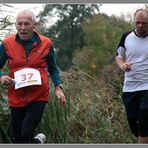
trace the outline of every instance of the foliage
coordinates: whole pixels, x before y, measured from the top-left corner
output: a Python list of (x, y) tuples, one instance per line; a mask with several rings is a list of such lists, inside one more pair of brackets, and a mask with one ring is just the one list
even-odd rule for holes
[[(87, 144), (91, 143), (95, 144), (130, 143), (136, 143), (137, 139), (132, 135), (129, 129), (125, 114), (125, 109), (122, 102), (121, 95), (122, 89), (123, 73), (119, 70), (114, 61), (114, 57), (117, 45), (122, 33), (132, 28), (132, 24), (126, 21), (122, 18), (110, 17), (103, 14), (98, 14), (88, 21), (81, 23), (82, 30), (85, 36), (85, 41), (86, 45), (74, 52), (73, 57), (73, 66), (69, 70), (62, 72), (62, 78), (64, 81), (64, 89), (68, 102), (68, 104), (65, 109), (60, 103), (54, 96), (54, 87), (51, 88), (51, 92), (50, 101), (46, 107), (42, 122), (38, 128), (37, 132), (44, 132), (47, 136), (47, 143), (83, 143)], [(2, 88), (3, 96), (5, 94)], [(8, 124), (5, 125), (8, 127)], [(7, 129), (5, 133), (7, 133)]]
[(11, 138), (10, 134), (11, 136), (10, 127), (10, 117), (8, 109), (7, 101), (6, 97), (7, 99), (6, 95), (7, 91), (3, 88), (4, 87), (0, 85), (0, 101), (1, 99), (0, 106), (0, 143), (11, 143), (11, 139), (10, 136)]
[[(72, 55), (75, 50), (81, 48), (85, 45), (84, 38), (83, 29), (82, 31), (81, 23), (84, 21), (89, 21), (92, 17), (95, 14), (99, 12), (99, 5), (91, 4), (58, 4), (50, 5), (52, 4), (47, 4), (44, 9), (39, 15), (41, 24), (43, 24), (44, 28), (43, 26), (41, 32), (46, 35), (51, 37), (54, 43), (54, 44), (58, 51), (58, 62), (60, 66), (63, 70), (67, 69), (72, 63)], [(44, 25), (48, 18), (53, 17), (53, 15), (55, 15), (59, 18), (55, 24), (50, 28)]]
[[(67, 143), (83, 143), (87, 144), (94, 143), (94, 144), (101, 143), (135, 143), (136, 139), (132, 136), (129, 130), (126, 119), (124, 107), (121, 98), (121, 82), (122, 74), (116, 66), (115, 63), (112, 63), (107, 66), (98, 77), (90, 75), (79, 68), (79, 65), (75, 65), (75, 66), (71, 68), (66, 72), (64, 72), (64, 79), (67, 83), (67, 88), (69, 93), (71, 97), (70, 104), (70, 112), (69, 117), (67, 121)], [(113, 82), (109, 81), (115, 77)], [(112, 71), (111, 69), (115, 69)], [(115, 86), (116, 83), (116, 88)]]
[(64, 79), (68, 85), (68, 90), (66, 90), (70, 93), (71, 99), (70, 118), (68, 118), (68, 138), (67, 142), (70, 143), (136, 143), (137, 139), (132, 135), (129, 129), (125, 114), (125, 109), (121, 98), (123, 75), (114, 62), (114, 59), (116, 47), (123, 32), (127, 31), (133, 27), (132, 24), (124, 20), (123, 18), (109, 17), (103, 14), (95, 15), (91, 21), (83, 24), (83, 30), (85, 34), (85, 40), (87, 43), (86, 47), (76, 51), (73, 60), (74, 66), (64, 73)]
[[(0, 85), (0, 101), (1, 99), (0, 104), (0, 143), (10, 143), (11, 141), (12, 140), (8, 137), (10, 137), (9, 135), (11, 134), (10, 129), (10, 120), (8, 108), (7, 102), (7, 98), (6, 95), (7, 91), (4, 87)], [(10, 30), (12, 25), (12, 23), (10, 21), (10, 16), (8, 15), (3, 15), (4, 11), (4, 10), (1, 9), (7, 8), (12, 6), (5, 4), (0, 4), (0, 11), (1, 15), (0, 20), (0, 37), (1, 37), (0, 41), (3, 39), (1, 38), (7, 35)], [(5, 10), (5, 14), (7, 11), (8, 10)], [(6, 70), (6, 66), (4, 69)]]
[[(10, 15), (5, 15), (5, 12), (7, 14), (7, 8), (11, 8), (12, 6), (5, 4), (0, 4), (0, 11), (1, 15), (0, 20), (0, 37), (1, 37), (0, 41), (1, 41), (3, 37), (7, 36), (10, 32), (12, 28), (11, 28), (13, 24), (10, 20), (11, 16)], [(6, 9), (6, 10), (2, 10), (5, 9)]]
[(69, 114), (69, 110), (70, 104), (69, 104), (70, 99), (68, 95), (68, 93), (66, 93), (67, 99), (67, 105), (64, 107), (58, 99), (58, 98), (55, 97), (54, 92), (54, 86), (52, 86), (51, 94), (49, 100), (50, 100), (46, 107), (42, 121), (39, 126), (37, 131), (39, 132), (42, 131), (47, 137), (47, 143), (67, 143), (67, 119)]
[(87, 44), (87, 46), (93, 55), (94, 55), (90, 65), (93, 65), (93, 72), (95, 69), (98, 74), (98, 70), (100, 70), (102, 65), (103, 65), (109, 61), (110, 58), (111, 60), (116, 53), (116, 50), (119, 40), (120, 39), (123, 32), (131, 30), (133, 26), (132, 24), (128, 22), (123, 18), (122, 17), (120, 18), (113, 16), (110, 17), (104, 14), (100, 14), (102, 13), (99, 14), (94, 16), (92, 20), (89, 22), (84, 22), (82, 26), (83, 30), (85, 34), (85, 41)]

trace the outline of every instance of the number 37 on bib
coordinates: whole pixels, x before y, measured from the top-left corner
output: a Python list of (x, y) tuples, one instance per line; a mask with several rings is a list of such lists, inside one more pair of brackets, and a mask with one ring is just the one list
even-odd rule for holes
[(43, 84), (41, 82), (41, 76), (39, 70), (38, 70), (31, 68), (26, 68), (19, 70), (14, 73), (15, 87), (15, 89), (19, 89), (20, 88), (29, 86), (34, 85), (39, 85)]

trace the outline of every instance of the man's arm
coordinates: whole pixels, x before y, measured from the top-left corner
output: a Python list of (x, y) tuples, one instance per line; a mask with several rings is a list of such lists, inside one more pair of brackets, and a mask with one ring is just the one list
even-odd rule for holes
[(126, 53), (125, 40), (127, 36), (130, 32), (127, 32), (123, 34), (118, 45), (116, 58), (116, 62), (120, 68), (121, 70), (126, 71), (130, 71), (131, 69), (131, 64), (128, 62), (126, 62)]
[[(0, 68), (1, 70), (4, 66), (7, 60), (7, 55), (3, 44), (0, 44)], [(2, 74), (3, 73), (0, 73), (0, 77)]]
[(6, 62), (7, 58), (7, 55), (3, 44), (0, 44), (0, 76), (1, 78), (4, 74), (1, 70), (4, 66)]
[[(7, 87), (10, 87), (14, 85), (14, 83), (13, 79), (6, 75), (4, 75), (4, 73), (0, 70), (0, 82)], [(3, 68), (6, 63), (6, 62), (8, 58), (3, 44), (0, 44), (0, 68), (1, 70)]]
[(124, 61), (126, 60), (120, 57), (116, 56), (116, 62), (120, 68), (121, 70), (126, 71), (130, 71), (131, 69), (131, 64), (127, 62)]
[(54, 49), (54, 48), (55, 47), (51, 46), (50, 52), (48, 56), (48, 61), (47, 59), (48, 63), (48, 67), (47, 68), (51, 78), (54, 84), (55, 88), (55, 95), (62, 101), (65, 106), (66, 104), (66, 98), (64, 94), (61, 86), (60, 71), (56, 63), (56, 55)]
[(55, 86), (57, 86), (61, 84), (60, 73), (60, 71), (57, 65), (56, 60), (56, 55), (54, 49), (54, 48), (55, 47), (51, 46), (50, 52), (48, 56), (48, 67), (47, 68), (51, 78)]

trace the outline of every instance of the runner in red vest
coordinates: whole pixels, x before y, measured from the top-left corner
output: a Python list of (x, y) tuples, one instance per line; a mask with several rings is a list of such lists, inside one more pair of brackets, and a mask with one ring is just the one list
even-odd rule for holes
[(64, 105), (66, 105), (66, 99), (61, 86), (60, 72), (58, 67), (56, 63), (55, 54), (54, 48), (50, 39), (46, 37), (41, 35), (34, 30), (37, 24), (34, 14), (29, 10), (25, 10), (18, 13), (16, 20), (16, 24), (17, 34), (12, 35), (4, 39), (0, 47), (0, 68), (2, 68), (8, 60), (8, 67), (10, 72), (9, 75), (5, 75), (0, 71), (0, 82), (8, 88), (8, 101), (11, 113), (11, 120), (13, 131), (14, 136), (13, 143), (44, 143), (45, 139), (46, 138), (44, 134), (38, 134), (34, 139), (34, 131), (38, 124), (41, 120), (45, 106), (48, 101), (50, 88), (49, 81), (49, 75), (54, 83), (55, 89), (55, 95), (61, 100)]

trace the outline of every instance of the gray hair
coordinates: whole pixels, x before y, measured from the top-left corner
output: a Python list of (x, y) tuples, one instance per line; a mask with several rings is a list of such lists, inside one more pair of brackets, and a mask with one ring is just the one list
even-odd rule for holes
[(32, 21), (36, 22), (37, 21), (36, 18), (35, 14), (29, 9), (25, 9), (27, 10), (20, 11), (17, 15), (16, 20), (17, 22), (17, 17), (22, 14), (28, 14), (32, 17)]

